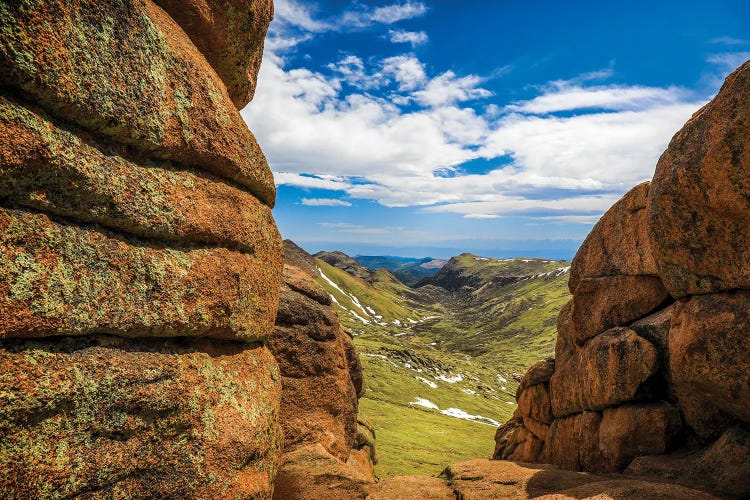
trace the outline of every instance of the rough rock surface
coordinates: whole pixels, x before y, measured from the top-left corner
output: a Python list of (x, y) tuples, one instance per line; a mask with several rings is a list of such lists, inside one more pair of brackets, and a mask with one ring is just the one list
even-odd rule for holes
[[(270, 211), (276, 197), (271, 172), (261, 151), (236, 108), (250, 97), (270, 13), (270, 1), (180, 2), (179, 24), (151, 0), (75, 1), (0, 1), (0, 400), (0, 496), (10, 498), (65, 497), (270, 498), (280, 453), (281, 434), (278, 422), (281, 380), (273, 355), (259, 343), (273, 333), (282, 270), (281, 241)], [(201, 52), (213, 43), (220, 53)], [(244, 67), (235, 63), (253, 54)]]
[(648, 237), (647, 222), (650, 201), (649, 194), (650, 182), (644, 182), (634, 187), (609, 209), (596, 224), (579, 249), (571, 266), (569, 284), (571, 294), (575, 292), (582, 279), (622, 275), (641, 276), (658, 274)]
[(346, 461), (353, 446), (357, 431), (357, 394), (351, 379), (345, 345), (352, 342), (342, 331), (335, 312), (330, 305), (330, 298), (313, 280), (297, 268), (285, 264), (284, 273), (284, 282), (281, 289), (279, 311), (274, 334), (268, 341), (268, 346), (279, 364), (283, 383), (281, 421), (285, 438), (284, 449), (289, 451), (306, 444), (321, 443), (327, 451), (340, 460)]
[(607, 331), (597, 336), (580, 348), (568, 359), (559, 360), (550, 381), (551, 404), (554, 415), (560, 417), (587, 410), (598, 410), (634, 399), (641, 385), (657, 371), (659, 361), (658, 352), (654, 346), (628, 328), (619, 327)]
[(625, 325), (653, 311), (669, 297), (659, 278), (648, 276), (616, 276), (612, 277), (592, 278), (583, 279), (577, 287), (572, 300), (572, 308), (570, 314), (572, 340), (581, 345), (591, 338), (613, 327)]
[[(645, 493), (635, 476), (674, 482), (731, 497), (750, 497), (748, 429), (750, 418), (750, 186), (750, 61), (730, 75), (716, 98), (695, 114), (675, 137), (659, 161), (653, 181), (634, 187), (600, 219), (572, 262), (569, 287), (574, 297), (558, 314), (555, 360), (533, 364), (517, 391), (518, 411), (496, 433), (494, 458), (552, 463), (567, 469), (599, 472), (628, 471), (630, 479), (609, 484), (605, 491), (586, 485), (567, 492), (577, 498), (600, 494), (612, 498), (685, 496), (666, 489)], [(537, 375), (549, 373), (549, 402), (554, 417), (549, 424), (536, 418), (548, 410), (541, 388), (547, 383)]]
[(696, 113), (674, 137), (658, 162), (652, 184), (649, 234), (659, 273), (671, 295), (677, 297), (750, 287), (750, 232), (747, 227), (750, 216), (750, 133), (750, 62), (746, 62), (727, 78), (718, 95), (708, 104)]
[(21, 2), (4, 2), (0, 32), (0, 82), (55, 116), (117, 143), (132, 146), (136, 151), (229, 178), (240, 184), (266, 204), (273, 205), (275, 193), (271, 172), (253, 135), (247, 128), (230, 98), (223, 82), (183, 30), (160, 8), (150, 0), (115, 0), (103, 4), (96, 0), (82, 0), (78, 2), (30, 0)]
[[(313, 280), (316, 272), (311, 256), (290, 241), (285, 241), (284, 247), (286, 258), (275, 330), (266, 343), (278, 362), (282, 379), (282, 397), (280, 419), (284, 434), (284, 451), (275, 485), (274, 499), (337, 498), (364, 498), (367, 485), (375, 482), (374, 465), (376, 461), (374, 430), (367, 421), (358, 419), (358, 396), (362, 390), (363, 378), (358, 356), (350, 338), (342, 331), (329, 295)], [(305, 270), (294, 265), (299, 263)]]
[(268, 26), (273, 16), (273, 0), (188, 0), (155, 0), (159, 5), (178, 23), (205, 57), (223, 81), (232, 100), (238, 109), (243, 108), (253, 97), (263, 52), (264, 40)]
[(669, 336), (669, 365), (677, 397), (690, 397), (690, 402), (686, 406), (692, 406), (685, 413), (686, 421), (703, 437), (720, 434), (723, 429), (714, 427), (707, 429), (691, 417), (696, 416), (702, 419), (714, 408), (744, 422), (750, 422), (750, 314), (750, 290), (695, 296), (678, 303)]
[(625, 471), (628, 474), (666, 480), (691, 487), (715, 492), (729, 497), (746, 498), (750, 496), (750, 433), (739, 425), (728, 429), (710, 447), (703, 449), (693, 449), (669, 455), (650, 455), (636, 458)]
[(631, 477), (620, 475), (600, 476), (563, 470), (547, 465), (518, 464), (513, 462), (482, 459), (475, 459), (451, 465), (444, 473), (458, 498), (465, 500), (525, 500), (529, 499), (562, 500), (584, 499), (661, 500), (671, 500), (677, 498), (686, 498), (706, 500), (718, 498), (704, 492), (681, 486), (635, 479)]
[(67, 498), (85, 494), (111, 498), (140, 497), (232, 497), (267, 498), (272, 484), (281, 437), (276, 423), (280, 392), (278, 368), (268, 349), (238, 342), (218, 342), (207, 339), (125, 339), (108, 335), (48, 339), (2, 341), (0, 357), (0, 489), (4, 498), (46, 498), (52, 493)]

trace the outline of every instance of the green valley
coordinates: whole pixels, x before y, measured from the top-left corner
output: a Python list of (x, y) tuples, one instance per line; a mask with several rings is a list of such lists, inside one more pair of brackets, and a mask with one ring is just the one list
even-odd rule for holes
[[(342, 252), (320, 252), (313, 258), (290, 242), (286, 242), (287, 259), (314, 274), (316, 280), (331, 296), (344, 330), (352, 336), (359, 352), (365, 377), (365, 392), (360, 401), (360, 413), (373, 423), (376, 430), (380, 461), (376, 470), (380, 477), (407, 474), (437, 475), (447, 463), (473, 457), (491, 455), (493, 438), (497, 425), (510, 417), (515, 409), (515, 392), (520, 376), (531, 363), (553, 354), (555, 338), (555, 320), (559, 310), (569, 297), (567, 286), (569, 262), (540, 259), (498, 259), (462, 254), (447, 261), (435, 274), (409, 286), (400, 281), (390, 270), (366, 267)], [(373, 266), (383, 261), (372, 258)]]

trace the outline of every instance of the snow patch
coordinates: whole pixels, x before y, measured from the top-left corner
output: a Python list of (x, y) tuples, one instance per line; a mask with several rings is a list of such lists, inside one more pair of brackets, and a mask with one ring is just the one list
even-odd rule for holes
[(439, 410), (439, 407), (430, 401), (426, 399), (417, 397), (416, 401), (408, 403), (411, 405), (420, 406), (421, 406), (426, 408)]
[(498, 380), (504, 383), (507, 383), (507, 379), (502, 376), (503, 375), (498, 374), (497, 376)]
[(416, 379), (424, 383), (433, 389), (438, 387), (438, 385), (434, 382), (425, 378), (417, 376)]
[(440, 413), (453, 417), (487, 425), (499, 426), (499, 422), (498, 422), (493, 419), (479, 415), (473, 415), (466, 412), (458, 408), (449, 408), (444, 410), (440, 410)]
[(458, 375), (454, 376), (447, 376), (443, 374), (437, 375), (435, 378), (444, 382), (453, 384), (454, 383), (461, 382), (463, 379), (463, 375), (459, 373)]
[(470, 395), (475, 395), (476, 393), (476, 391), (469, 389), (462, 389), (463, 392)]
[[(376, 314), (376, 313), (370, 306), (366, 306), (367, 311), (372, 314), (372, 315), (377, 317)], [(379, 317), (378, 319), (380, 319)]]

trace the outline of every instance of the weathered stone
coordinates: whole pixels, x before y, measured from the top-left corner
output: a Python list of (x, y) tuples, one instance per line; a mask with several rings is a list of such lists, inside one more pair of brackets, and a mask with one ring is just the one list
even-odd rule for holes
[(615, 276), (610, 277), (582, 279), (573, 296), (570, 317), (570, 329), (571, 339), (581, 346), (587, 340), (612, 327), (625, 325), (647, 314), (655, 309), (667, 299), (668, 295), (659, 278), (644, 276)]
[(525, 427), (520, 427), (518, 437), (519, 441), (513, 452), (507, 456), (507, 460), (525, 462), (542, 462), (547, 461), (543, 457), (544, 445), (544, 441), (538, 438)]
[(677, 297), (750, 287), (750, 153), (750, 62), (746, 62), (727, 78), (718, 95), (708, 104), (696, 113), (673, 138), (657, 165), (651, 189), (650, 237), (660, 275), (671, 295)]
[(346, 461), (354, 444), (357, 428), (357, 396), (350, 375), (345, 345), (352, 341), (341, 331), (335, 311), (330, 307), (330, 299), (313, 280), (296, 267), (284, 265), (284, 283), (281, 289), (279, 311), (274, 333), (267, 341), (267, 345), (278, 361), (283, 379), (281, 421), (285, 437), (285, 451), (290, 451), (304, 445), (320, 442), (327, 451), (339, 460)]
[(0, 328), (0, 338), (108, 333), (128, 337), (204, 336), (223, 339), (253, 341), (263, 339), (271, 330), (276, 308), (278, 275), (277, 256), (266, 254), (262, 258), (221, 248), (166, 248), (157, 244), (123, 237), (104, 231), (60, 223), (45, 215), (0, 208), (0, 309), (5, 313)]
[(369, 488), (369, 493), (368, 500), (393, 500), (397, 499), (430, 500), (455, 500), (455, 495), (453, 491), (444, 480), (435, 477), (421, 476), (392, 476), (381, 481)]
[(671, 321), (674, 314), (675, 305), (671, 304), (665, 308), (635, 322), (629, 325), (628, 328), (634, 331), (640, 336), (647, 340), (654, 345), (667, 366), (668, 366), (668, 350), (669, 332), (671, 325)]
[(696, 296), (678, 302), (669, 335), (670, 369), (678, 397), (689, 396), (697, 407), (693, 411), (685, 411), (686, 422), (702, 437), (720, 433), (723, 428), (711, 429), (692, 418), (695, 414), (699, 415), (712, 407), (745, 422), (750, 422), (750, 334), (750, 290)]
[(531, 417), (523, 416), (523, 423), (526, 428), (538, 438), (543, 441), (547, 439), (549, 434), (549, 429), (550, 427), (548, 423), (543, 423)]
[(206, 498), (221, 497), (267, 498), (281, 446), (277, 420), (281, 387), (276, 363), (267, 349), (242, 343), (212, 341), (207, 339), (124, 339), (110, 335), (29, 340), (6, 340), (0, 344), (0, 476), (0, 490), (5, 498), (31, 498), (88, 496), (115, 498)]
[(522, 416), (515, 416), (497, 428), (495, 435), (495, 448), (493, 455), (493, 459), (507, 459), (523, 441), (528, 434), (528, 430), (524, 428)]
[(521, 415), (525, 417), (531, 417), (543, 423), (550, 423), (552, 420), (552, 408), (550, 402), (550, 390), (547, 383), (542, 383), (526, 388), (521, 394), (518, 400), (518, 407)]
[(556, 370), (550, 381), (550, 396), (553, 413), (557, 417), (568, 415), (586, 410), (598, 410), (626, 402), (633, 399), (642, 383), (651, 377), (658, 369), (658, 354), (654, 346), (631, 330), (624, 328), (614, 328), (592, 339), (567, 360), (557, 362)]
[(273, 499), (279, 500), (322, 499), (326, 498), (335, 499), (363, 499), (367, 497), (368, 487), (371, 483), (366, 476), (336, 458), (326, 451), (322, 444), (317, 443), (304, 446), (283, 455), (275, 481)]
[(649, 190), (650, 182), (644, 182), (634, 187), (609, 209), (593, 228), (577, 252), (570, 269), (569, 290), (574, 293), (582, 279), (621, 275), (658, 275), (648, 236)]
[(672, 402), (676, 402), (669, 365), (669, 332), (675, 308), (675, 304), (671, 304), (665, 308), (656, 312), (629, 325), (628, 328), (634, 331), (641, 337), (649, 341), (657, 350), (659, 357), (658, 379), (654, 377), (653, 382), (652, 392), (660, 392), (660, 394), (654, 394), (655, 399), (666, 399)]
[(526, 388), (535, 385), (548, 382), (554, 372), (555, 366), (555, 362), (554, 358), (548, 358), (543, 360), (538, 361), (530, 366), (524, 375), (520, 382), (516, 392), (516, 397), (517, 399)]
[(672, 500), (676, 498), (708, 500), (718, 498), (706, 493), (680, 486), (636, 479), (620, 475), (600, 476), (564, 470), (548, 465), (517, 464), (512, 462), (482, 459), (476, 459), (450, 465), (444, 473), (454, 490), (457, 498), (464, 500), (526, 500), (530, 499), (561, 500), (588, 499), (647, 500)]
[(599, 428), (599, 446), (606, 472), (623, 470), (636, 456), (654, 454), (663, 454), (670, 450), (677, 440), (681, 431), (681, 421), (679, 410), (673, 406), (665, 403), (627, 405), (604, 410)]
[(0, 25), (0, 84), (13, 88), (52, 114), (92, 132), (156, 157), (173, 160), (185, 167), (195, 167), (236, 181), (269, 206), (273, 205), (275, 193), (272, 176), (262, 152), (229, 97), (224, 84), (184, 32), (164, 11), (148, 0), (115, 0), (104, 3), (93, 0), (82, 0), (77, 2), (30, 0), (22, 2), (5, 2), (0, 6), (3, 21)]
[(224, 0), (220, 1), (194, 0), (155, 0), (185, 31), (192, 41), (206, 58), (223, 81), (233, 102), (238, 109), (243, 108), (253, 97), (263, 52), (263, 44), (268, 25), (273, 17), (273, 0)]
[(654, 455), (635, 458), (624, 472), (630, 475), (642, 476), (650, 479), (661, 480), (667, 479), (672, 482), (695, 488), (716, 492), (723, 495), (739, 498), (750, 498), (750, 458), (750, 433), (739, 426), (730, 427), (717, 441), (704, 449), (668, 455)]
[(479, 459), (474, 459), (450, 465), (444, 472), (461, 499), (472, 500), (502, 499), (513, 500), (524, 500), (556, 492), (591, 482), (601, 481), (603, 479), (596, 476), (561, 470), (549, 465), (526, 466), (506, 461)]
[(255, 254), (258, 258), (277, 263), (281, 242), (269, 208), (250, 194), (213, 176), (175, 167), (170, 163), (142, 159), (132, 161), (124, 156), (125, 152), (99, 143), (81, 130), (66, 126), (42, 113), (0, 96), (0, 203), (25, 207), (84, 223), (94, 223), (137, 236), (175, 242), (219, 245)]
[(599, 428), (601, 420), (601, 414), (596, 412), (585, 412), (570, 416), (556, 419), (551, 425), (548, 439), (545, 442), (545, 453), (549, 462), (564, 469), (573, 470), (598, 471), (603, 469), (603, 461), (599, 447)]
[(716, 500), (720, 498), (709, 493), (659, 481), (650, 482), (638, 480), (627, 477), (618, 477), (569, 489), (558, 493), (536, 497), (537, 500), (567, 500), (590, 499), (623, 500), (670, 500), (679, 499), (702, 500)]

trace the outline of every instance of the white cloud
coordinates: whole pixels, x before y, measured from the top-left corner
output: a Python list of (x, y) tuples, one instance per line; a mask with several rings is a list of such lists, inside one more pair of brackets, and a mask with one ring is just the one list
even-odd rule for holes
[(728, 36), (721, 36), (723, 37), (718, 37), (710, 40), (710, 43), (720, 45), (739, 45), (750, 44), (750, 40), (744, 39)]
[(428, 9), (424, 3), (407, 0), (406, 2), (380, 7), (375, 9), (371, 12), (370, 17), (373, 21), (385, 24), (392, 24), (399, 21), (422, 16), (426, 13)]
[(338, 206), (349, 207), (353, 205), (349, 202), (339, 199), (323, 198), (301, 198), (301, 203), (306, 206)]
[(750, 52), (742, 51), (744, 52), (731, 52), (719, 53), (710, 55), (707, 59), (708, 62), (716, 65), (727, 74), (738, 67), (750, 58)]
[(658, 105), (671, 104), (682, 101), (687, 94), (687, 91), (672, 87), (667, 88), (636, 86), (624, 86), (614, 85), (587, 87), (578, 85), (558, 84), (549, 89), (539, 96), (527, 101), (519, 102), (506, 107), (510, 110), (526, 113), (541, 114), (589, 108), (611, 110), (634, 110), (651, 108)]
[[(679, 88), (614, 85), (600, 83), (613, 75), (611, 69), (585, 74), (570, 80), (549, 82), (536, 97), (504, 107), (489, 101), (493, 94), (481, 86), (487, 79), (478, 75), (458, 75), (451, 71), (429, 75), (425, 64), (413, 54), (364, 61), (354, 54), (347, 54), (321, 71), (290, 67), (281, 52), (264, 57), (255, 100), (241, 113), (260, 141), (274, 171), (277, 184), (342, 192), (351, 198), (373, 200), (385, 206), (419, 206), (429, 212), (458, 214), (471, 219), (493, 219), (507, 215), (520, 215), (562, 223), (591, 223), (629, 188), (652, 175), (656, 161), (674, 133), (704, 101)], [(340, 226), (337, 231), (382, 234), (383, 228)], [(481, 173), (472, 173), (472, 160), (481, 162)], [(553, 113), (572, 111), (578, 114), (557, 116)], [(327, 198), (304, 198), (310, 204)]]
[(407, 91), (415, 89), (424, 83), (427, 79), (424, 66), (416, 57), (409, 55), (400, 55), (384, 59), (382, 64), (383, 72), (393, 77), (397, 83), (400, 91)]
[(413, 47), (428, 42), (428, 35), (423, 31), (416, 32), (399, 30), (388, 30), (389, 38), (392, 43), (410, 43)]
[(414, 93), (414, 97), (417, 102), (425, 106), (429, 106), (433, 107), (447, 105), (492, 96), (491, 92), (478, 86), (481, 82), (481, 78), (475, 75), (470, 75), (459, 78), (453, 71), (448, 71), (430, 80), (424, 89)]

